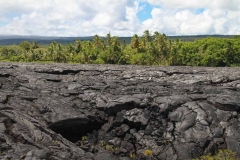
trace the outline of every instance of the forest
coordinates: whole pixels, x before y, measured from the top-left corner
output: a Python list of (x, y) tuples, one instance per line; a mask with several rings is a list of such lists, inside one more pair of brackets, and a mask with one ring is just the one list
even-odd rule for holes
[(109, 33), (104, 38), (97, 35), (93, 36), (92, 40), (84, 40), (76, 39), (74, 43), (64, 44), (58, 43), (54, 41), (47, 45), (40, 45), (35, 41), (31, 42), (27, 41), (23, 41), (18, 45), (0, 46), (0, 61), (5, 62), (13, 61), (16, 62), (30, 62), (49, 63), (53, 62), (62, 63), (98, 64), (141, 65), (181, 66), (196, 66), (227, 67), (240, 66), (240, 36), (238, 35), (230, 38), (214, 37), (210, 37), (188, 41), (184, 41), (180, 39), (169, 39), (164, 33), (162, 34), (156, 31), (152, 35), (147, 29), (142, 36), (136, 34), (132, 37), (130, 42), (121, 41), (119, 37), (113, 36)]

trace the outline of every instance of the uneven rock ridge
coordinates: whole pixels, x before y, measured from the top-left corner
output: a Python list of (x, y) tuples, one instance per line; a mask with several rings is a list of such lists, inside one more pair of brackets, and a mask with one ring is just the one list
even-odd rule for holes
[(214, 153), (219, 149), (230, 149), (240, 155), (240, 68), (215, 68), (193, 67), (158, 67), (103, 65), (78, 65), (56, 64), (47, 65), (31, 64), (18, 64), (0, 63), (0, 159), (21, 159), (30, 160), (34, 159), (61, 160), (100, 160), (157, 159), (182, 160), (195, 158), (208, 153)]

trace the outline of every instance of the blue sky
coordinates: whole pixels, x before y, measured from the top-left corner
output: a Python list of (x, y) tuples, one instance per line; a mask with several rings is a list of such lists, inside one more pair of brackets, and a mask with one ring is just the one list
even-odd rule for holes
[(153, 6), (148, 3), (144, 2), (146, 3), (139, 3), (140, 8), (141, 8), (137, 14), (137, 16), (140, 21), (141, 22), (142, 22), (148, 19), (152, 18), (151, 13), (151, 12), (153, 8)]
[(240, 0), (186, 0), (182, 1), (176, 0), (120, 0), (116, 1), (110, 0), (60, 0), (14, 0), (8, 1), (4, 0), (0, 0), (0, 34), (23, 35), (58, 36), (91, 36), (97, 34), (104, 37), (110, 31), (112, 35), (121, 36), (131, 36), (135, 34), (141, 35), (146, 29), (152, 33), (156, 31), (170, 35), (188, 35), (211, 34), (228, 34), (235, 35), (240, 34)]
[(197, 14), (201, 14), (206, 10), (203, 8), (198, 8), (196, 11)]

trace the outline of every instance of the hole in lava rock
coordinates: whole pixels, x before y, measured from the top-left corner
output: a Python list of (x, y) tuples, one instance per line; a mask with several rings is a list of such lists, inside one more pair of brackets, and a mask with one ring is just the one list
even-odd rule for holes
[(77, 118), (75, 119), (69, 119), (61, 121), (59, 121), (50, 125), (50, 129), (51, 129), (57, 133), (62, 135), (65, 138), (74, 143), (81, 139), (82, 137), (88, 135), (86, 134), (91, 133), (95, 130), (99, 130), (105, 122), (104, 121), (96, 120), (90, 120)]

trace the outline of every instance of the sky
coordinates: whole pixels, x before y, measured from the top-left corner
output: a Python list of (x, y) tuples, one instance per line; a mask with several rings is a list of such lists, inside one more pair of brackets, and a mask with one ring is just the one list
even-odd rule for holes
[(95, 35), (104, 36), (110, 32), (113, 36), (132, 36), (135, 34), (142, 35), (145, 30), (149, 30), (151, 34), (156, 31), (170, 35), (201, 35), (205, 34), (240, 35), (240, 0), (158, 0), (0, 0), (0, 35), (28, 35), (51, 36), (65, 36), (69, 37), (86, 36), (91, 36)]

